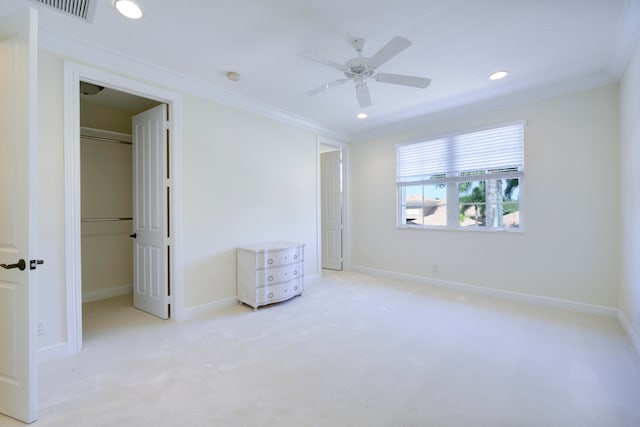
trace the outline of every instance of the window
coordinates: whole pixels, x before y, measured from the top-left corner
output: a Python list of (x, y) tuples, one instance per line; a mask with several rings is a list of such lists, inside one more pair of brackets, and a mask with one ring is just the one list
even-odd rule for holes
[(474, 229), (491, 230), (523, 230), (523, 198), (524, 176), (523, 143), (524, 121), (496, 128), (455, 135), (432, 140), (396, 146), (397, 167), (398, 227)]

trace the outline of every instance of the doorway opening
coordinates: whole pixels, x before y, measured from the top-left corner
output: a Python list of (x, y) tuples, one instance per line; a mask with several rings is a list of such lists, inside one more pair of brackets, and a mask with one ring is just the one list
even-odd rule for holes
[[(153, 312), (157, 309), (134, 300), (134, 305), (163, 318), (180, 319), (183, 314), (184, 297), (180, 239), (182, 218), (180, 198), (182, 178), (181, 97), (172, 92), (78, 64), (65, 61), (65, 105), (64, 140), (65, 162), (65, 225), (67, 301), (67, 353), (72, 354), (82, 350), (83, 302), (121, 295), (145, 293), (165, 308), (164, 316)], [(101, 102), (79, 92), (81, 81), (85, 89), (90, 86), (108, 100)], [(154, 145), (158, 139), (165, 142)], [(152, 285), (162, 283), (164, 288)]]
[[(137, 204), (134, 199), (134, 194), (142, 195), (134, 189), (134, 157), (139, 150), (134, 150), (134, 144), (143, 143), (134, 139), (133, 123), (139, 115), (163, 104), (161, 102), (81, 81), (80, 86), (80, 115), (81, 263), (83, 336), (89, 339), (88, 332), (98, 330), (108, 319), (109, 313), (101, 307), (109, 307), (107, 299), (120, 297), (121, 303), (148, 311), (133, 297), (135, 288), (144, 287), (145, 283), (135, 285), (137, 280), (134, 246), (132, 239), (135, 234), (134, 208)], [(152, 275), (159, 280), (168, 280), (162, 270)], [(151, 310), (151, 314), (164, 319), (165, 309), (158, 313)], [(162, 191), (164, 176), (159, 176), (158, 191)], [(159, 206), (151, 206), (162, 211), (153, 215), (162, 215), (167, 208)], [(150, 164), (153, 158), (142, 159), (143, 164)], [(165, 267), (162, 262), (153, 267), (160, 270)]]
[(346, 187), (346, 165), (347, 149), (345, 144), (324, 138), (318, 138), (319, 187), (319, 222), (320, 238), (319, 249), (321, 269), (342, 271), (345, 267), (346, 256), (346, 205), (345, 201)]

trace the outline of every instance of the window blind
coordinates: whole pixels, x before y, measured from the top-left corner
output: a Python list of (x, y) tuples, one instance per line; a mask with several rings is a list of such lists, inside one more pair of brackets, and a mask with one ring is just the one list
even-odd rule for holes
[(457, 176), (465, 172), (495, 170), (499, 169), (522, 170), (524, 166), (523, 151), (523, 145), (524, 123), (518, 123), (497, 128), (456, 135), (444, 138), (397, 146), (397, 183), (405, 182), (426, 181), (437, 178)]

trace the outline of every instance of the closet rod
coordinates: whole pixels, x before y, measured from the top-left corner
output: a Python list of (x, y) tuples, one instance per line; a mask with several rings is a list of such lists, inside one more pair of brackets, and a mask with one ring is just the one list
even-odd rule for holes
[(105, 218), (81, 218), (81, 222), (101, 222), (114, 221), (118, 221), (133, 220), (133, 218), (131, 217), (107, 217)]
[(81, 138), (84, 139), (94, 140), (96, 141), (103, 142), (116, 143), (128, 145), (132, 145), (132, 142), (123, 141), (114, 139), (100, 137), (84, 135), (81, 135)]

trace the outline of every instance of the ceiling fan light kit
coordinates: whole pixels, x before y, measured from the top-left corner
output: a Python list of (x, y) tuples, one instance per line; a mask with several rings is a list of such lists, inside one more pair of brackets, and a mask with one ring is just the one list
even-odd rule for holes
[(378, 82), (425, 89), (432, 81), (428, 78), (407, 75), (384, 73), (376, 73), (377, 68), (391, 59), (410, 46), (411, 42), (404, 37), (396, 36), (370, 58), (363, 56), (362, 52), (366, 46), (366, 41), (360, 38), (353, 40), (352, 45), (358, 54), (358, 56), (350, 59), (342, 64), (309, 52), (301, 52), (302, 56), (308, 59), (336, 69), (342, 72), (345, 78), (326, 83), (305, 93), (309, 96), (312, 96), (353, 80), (355, 87), (357, 100), (361, 108), (365, 108), (373, 104), (372, 103), (366, 80), (372, 79)]

